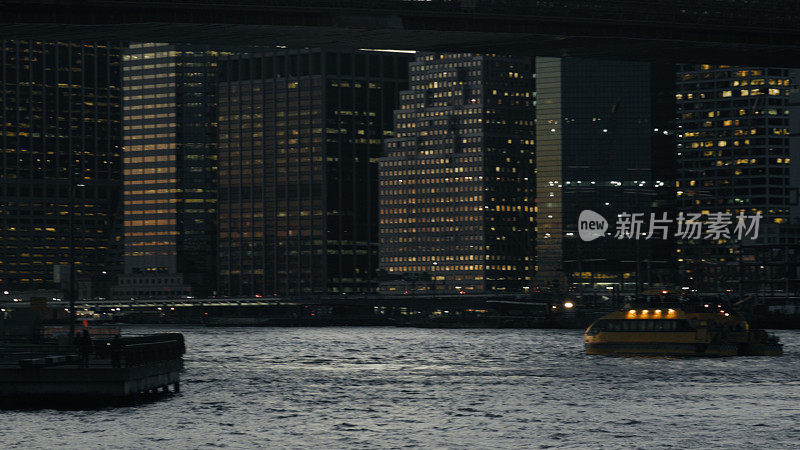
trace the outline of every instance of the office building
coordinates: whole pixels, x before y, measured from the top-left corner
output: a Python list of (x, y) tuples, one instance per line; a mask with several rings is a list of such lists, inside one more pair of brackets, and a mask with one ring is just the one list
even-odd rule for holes
[(216, 49), (197, 45), (177, 45), (161, 43), (132, 43), (123, 50), (123, 117), (124, 139), (123, 157), (124, 179), (124, 273), (115, 289), (115, 296), (119, 298), (139, 298), (193, 296), (210, 296), (214, 293), (216, 267), (217, 137), (216, 114), (216, 85), (217, 59), (224, 53)]
[[(120, 239), (116, 217), (119, 210), (120, 164), (120, 50), (117, 44), (97, 42), (46, 42), (34, 40), (1, 41), (0, 112), (0, 150), (3, 160), (0, 182), (0, 285), (4, 290), (58, 288), (54, 281), (54, 266), (67, 265), (74, 256), (76, 278), (87, 286), (115, 271), (114, 252)], [(85, 297), (106, 295), (98, 291), (83, 290)]]
[(252, 295), (275, 296), (318, 294), (345, 294), (377, 291), (378, 245), (378, 164), (384, 138), (392, 136), (392, 111), (396, 108), (398, 94), (407, 84), (408, 55), (395, 52), (305, 50), (280, 50), (227, 57), (222, 64), (219, 92), (219, 272), (220, 294), (233, 296)]
[(534, 167), (535, 129), (534, 118), (535, 82), (530, 59), (470, 54), (423, 54), (410, 64), (410, 89), (401, 93), (399, 109), (395, 113), (395, 135), (386, 141), (386, 154), (380, 161), (380, 263), (384, 276), (380, 287), (383, 293), (456, 293), (523, 292), (531, 286), (534, 260)]
[(790, 119), (796, 116), (789, 111), (800, 112), (789, 100), (797, 85), (796, 71), (784, 68), (699, 65), (682, 65), (676, 77), (679, 134), (677, 143), (678, 165), (677, 195), (679, 210), (685, 213), (701, 213), (706, 221), (710, 212), (732, 214), (732, 230), (738, 221), (735, 216), (761, 214), (758, 239), (721, 238), (717, 239), (683, 239), (679, 241), (678, 257), (682, 285), (702, 291), (788, 291), (787, 280), (797, 281), (796, 269), (787, 265), (797, 257), (798, 231), (797, 191), (798, 187), (797, 146), (791, 135)]
[[(642, 63), (575, 59), (537, 58), (537, 155), (536, 203), (537, 207), (537, 288), (558, 293), (620, 292), (640, 292), (652, 285), (672, 282), (674, 269), (671, 265), (673, 239), (647, 239), (643, 236), (620, 239), (614, 238), (618, 214), (640, 214), (647, 224), (653, 212), (660, 219), (665, 212), (674, 220), (674, 68)], [(580, 238), (578, 219), (582, 210), (592, 210), (606, 219), (608, 228), (606, 236), (587, 242)]]

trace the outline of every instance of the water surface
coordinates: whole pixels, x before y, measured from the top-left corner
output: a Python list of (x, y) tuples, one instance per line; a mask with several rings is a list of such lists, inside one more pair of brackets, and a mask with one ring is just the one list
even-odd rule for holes
[[(186, 335), (188, 349), (181, 393), (158, 402), (132, 407), (77, 411), (2, 411), (2, 447), (30, 448), (194, 448), (202, 447), (365, 448), (386, 447), (493, 448), (668, 448), (725, 447), (797, 448), (800, 438), (800, 331), (777, 332), (785, 344), (784, 357), (695, 358), (673, 359), (588, 356), (583, 353), (581, 330), (439, 330), (400, 328), (227, 328), (171, 327)], [(126, 332), (165, 331), (164, 327), (130, 327)]]

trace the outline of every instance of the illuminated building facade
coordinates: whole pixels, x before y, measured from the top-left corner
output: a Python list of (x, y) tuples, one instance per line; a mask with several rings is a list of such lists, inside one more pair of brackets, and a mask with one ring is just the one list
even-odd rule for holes
[(174, 45), (159, 43), (132, 43), (123, 50), (124, 204), (124, 228), (125, 240), (124, 265), (125, 275), (120, 278), (114, 294), (119, 298), (136, 298), (211, 295), (214, 290), (216, 267), (216, 180), (217, 158), (216, 95), (217, 50), (195, 45)]
[(377, 290), (378, 248), (378, 159), (382, 151), (383, 139), (392, 134), (392, 111), (396, 108), (398, 93), (407, 86), (408, 56), (400, 53), (356, 51), (325, 51), (313, 50), (283, 50), (227, 57), (222, 64), (219, 92), (220, 161), (219, 180), (219, 282), (221, 295), (292, 295), (373, 292)]
[(797, 145), (792, 145), (790, 119), (800, 111), (790, 104), (790, 94), (797, 88), (797, 71), (783, 68), (698, 65), (683, 65), (676, 77), (679, 133), (677, 142), (678, 166), (677, 195), (679, 210), (685, 213), (700, 213), (763, 214), (758, 240), (680, 240), (678, 247), (681, 281), (684, 285), (703, 291), (775, 289), (770, 280), (778, 282), (778, 289), (788, 288), (786, 280), (797, 280), (796, 268), (790, 268), (786, 263), (796, 259), (795, 250), (791, 245), (798, 242), (797, 190), (798, 186)]
[(411, 64), (409, 90), (401, 92), (399, 109), (395, 113), (395, 137), (387, 139), (385, 155), (380, 161), (380, 262), (383, 278), (380, 291), (389, 293), (439, 292), (443, 293), (522, 292), (532, 283), (534, 248), (534, 119), (535, 85), (532, 63), (529, 59), (467, 54), (423, 54)]
[[(537, 58), (537, 225), (537, 285), (539, 289), (563, 293), (571, 289), (577, 292), (633, 291), (645, 289), (648, 284), (668, 283), (675, 272), (671, 265), (674, 240), (614, 239), (617, 215), (621, 213), (642, 213), (649, 223), (650, 213), (667, 213), (674, 218), (674, 67), (639, 63), (576, 59)], [(579, 212), (589, 209), (598, 213), (608, 221), (608, 236), (584, 242), (578, 232)]]
[[(115, 216), (118, 211), (121, 176), (120, 159), (120, 48), (115, 44), (105, 43), (20, 41), (1, 41), (0, 68), (0, 111), (0, 153), (3, 159), (0, 180), (0, 286), (9, 289), (53, 288), (54, 265), (70, 262), (70, 233), (74, 237), (77, 280), (92, 281), (114, 271), (114, 251), (119, 238)], [(76, 200), (70, 209), (71, 196)]]

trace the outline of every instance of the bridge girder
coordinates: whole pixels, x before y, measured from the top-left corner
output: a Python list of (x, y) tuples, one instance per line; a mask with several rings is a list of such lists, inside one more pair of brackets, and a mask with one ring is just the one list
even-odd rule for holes
[(293, 48), (370, 48), (508, 53), (523, 55), (616, 59), (661, 62), (681, 62), (776, 66), (800, 66), (800, 30), (777, 21), (774, 27), (754, 26), (739, 20), (731, 24), (719, 20), (702, 23), (681, 21), (680, 17), (669, 19), (668, 14), (659, 20), (636, 17), (636, 13), (560, 15), (548, 10), (526, 10), (526, 14), (514, 14), (511, 8), (486, 9), (494, 2), (455, 2), (445, 9), (442, 1), (427, 7), (391, 0), (373, 2), (327, 1), (176, 1), (40, 1), (0, 1), (0, 37), (7, 39), (181, 42), (239, 45), (285, 46)]

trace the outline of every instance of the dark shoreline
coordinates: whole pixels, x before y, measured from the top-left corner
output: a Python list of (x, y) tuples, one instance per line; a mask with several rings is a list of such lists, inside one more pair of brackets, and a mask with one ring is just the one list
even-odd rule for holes
[[(307, 319), (278, 317), (224, 316), (202, 320), (171, 320), (167, 317), (138, 317), (133, 320), (128, 320), (109, 322), (92, 322), (97, 324), (120, 325), (196, 325), (208, 327), (267, 327), (292, 328), (315, 327), (388, 327), (447, 329), (584, 329), (605, 313), (595, 313), (571, 316), (549, 317), (493, 317), (477, 320), (455, 320), (422, 318), (411, 320), (398, 320), (379, 316), (371, 317), (347, 317)], [(800, 315), (757, 315), (747, 319), (752, 328), (783, 330), (800, 330)]]

